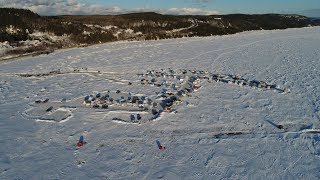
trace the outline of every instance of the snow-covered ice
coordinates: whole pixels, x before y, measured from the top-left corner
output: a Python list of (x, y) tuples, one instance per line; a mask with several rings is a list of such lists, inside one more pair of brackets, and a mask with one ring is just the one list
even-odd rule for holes
[[(320, 61), (320, 27), (311, 28), (245, 32), (233, 35), (210, 37), (137, 42), (118, 42), (57, 51), (51, 54), (34, 57), (26, 57), (0, 63), (0, 179), (320, 179), (320, 173)], [(142, 75), (151, 70), (160, 71), (170, 69), (175, 70), (193, 70), (222, 75), (230, 75), (248, 80), (262, 81), (277, 86), (276, 90), (245, 85), (241, 82), (227, 83), (223, 81), (198, 81), (200, 88), (182, 97), (180, 101), (172, 106), (175, 111), (162, 113), (153, 120), (149, 120), (150, 111), (137, 111), (133, 105), (129, 108), (122, 104), (109, 104), (108, 109), (95, 108), (83, 102), (86, 96), (100, 93), (128, 97), (129, 93), (140, 97), (145, 96), (156, 102), (159, 94), (166, 86), (141, 83)], [(137, 112), (141, 113), (144, 123), (133, 123), (126, 119)], [(167, 76), (159, 82), (179, 84), (177, 79), (171, 79)], [(86, 143), (83, 147), (75, 147), (82, 134)], [(165, 150), (159, 151), (156, 140), (165, 146)]]

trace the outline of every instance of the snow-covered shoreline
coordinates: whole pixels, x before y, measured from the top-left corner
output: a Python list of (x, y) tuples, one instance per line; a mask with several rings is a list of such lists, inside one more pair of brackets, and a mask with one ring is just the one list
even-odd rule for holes
[[(49, 48), (49, 47), (45, 50), (30, 52), (32, 53), (18, 54), (8, 54), (9, 51), (12, 50), (26, 49), (35, 47), (44, 45), (41, 43), (52, 43), (60, 41), (62, 42), (67, 40), (67, 36), (59, 37), (51, 34), (41, 33), (40, 32), (31, 34), (29, 35), (35, 39), (33, 40), (21, 41), (20, 44), (26, 44), (21, 46), (16, 47), (12, 46), (7, 42), (0, 42), (0, 62), (3, 61), (12, 60), (23, 57), (30, 56), (38, 56), (42, 54), (47, 54), (51, 53), (55, 51), (67, 50), (82, 47), (87, 47), (105, 44), (123, 43), (151, 41), (163, 41), (175, 39), (196, 39), (218, 37), (222, 37), (226, 36), (229, 37), (235, 35), (246, 33), (255, 32), (266, 32), (271, 30), (251, 30), (252, 31), (246, 31), (240, 32), (233, 34), (223, 35), (205, 36), (198, 37), (200, 36), (187, 37), (167, 39), (149, 40), (118, 40), (116, 41), (97, 44), (89, 45), (80, 45), (82, 44), (76, 45), (68, 45), (71, 47), (65, 47), (54, 49), (56, 48)], [(314, 28), (312, 27), (301, 27), (303, 28), (299, 28), (277, 29), (271, 31), (282, 31), (290, 29), (294, 30), (295, 29), (303, 29)], [(42, 40), (45, 39), (50, 40), (47, 42), (48, 41), (41, 42), (38, 40)]]

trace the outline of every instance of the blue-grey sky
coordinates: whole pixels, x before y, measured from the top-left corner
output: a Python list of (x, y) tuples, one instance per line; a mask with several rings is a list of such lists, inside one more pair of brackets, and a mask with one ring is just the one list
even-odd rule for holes
[(252, 14), (271, 13), (296, 13), (314, 17), (320, 17), (320, 0), (0, 0), (0, 7), (7, 7), (28, 8), (42, 15), (76, 14), (118, 14), (132, 12), (139, 12), (152, 11), (164, 14), (219, 14), (242, 13)]

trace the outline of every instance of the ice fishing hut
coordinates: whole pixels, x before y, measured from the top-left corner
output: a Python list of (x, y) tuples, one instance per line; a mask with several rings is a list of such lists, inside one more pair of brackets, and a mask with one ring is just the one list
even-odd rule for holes
[(103, 109), (108, 109), (108, 105), (106, 104), (104, 104), (100, 107)]
[(135, 118), (134, 114), (130, 114), (130, 120), (133, 121), (135, 120)]
[(159, 112), (155, 109), (151, 109), (153, 110), (151, 111), (153, 115), (157, 115), (158, 113)]
[(131, 103), (132, 101), (132, 103), (136, 103), (140, 100), (138, 96), (133, 96), (132, 99)]

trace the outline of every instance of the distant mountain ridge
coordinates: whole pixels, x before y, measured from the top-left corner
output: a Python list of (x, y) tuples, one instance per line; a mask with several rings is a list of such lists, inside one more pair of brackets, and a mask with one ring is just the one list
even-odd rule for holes
[[(152, 12), (117, 15), (102, 15), (80, 16), (41, 16), (29, 10), (9, 8), (0, 8), (0, 43), (0, 56), (7, 54), (30, 54), (42, 52), (48, 53), (56, 49), (70, 47), (91, 45), (92, 44), (116, 41), (121, 40), (146, 40), (174, 38), (233, 34), (244, 31), (255, 30), (268, 30), (277, 29), (296, 28), (319, 25), (319, 22), (300, 15), (267, 14), (259, 15), (232, 14), (228, 15), (193, 16), (189, 15), (178, 16), (174, 15), (163, 15)], [(1, 51), (1, 47), (6, 50)]]
[(320, 25), (320, 17), (312, 17), (310, 18), (312, 22), (318, 25)]

